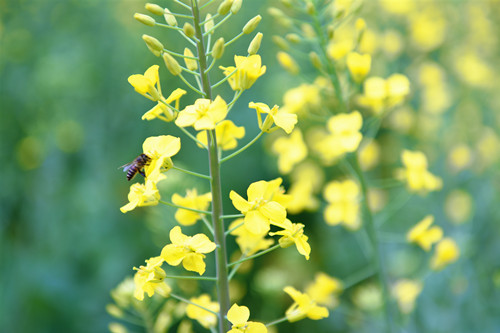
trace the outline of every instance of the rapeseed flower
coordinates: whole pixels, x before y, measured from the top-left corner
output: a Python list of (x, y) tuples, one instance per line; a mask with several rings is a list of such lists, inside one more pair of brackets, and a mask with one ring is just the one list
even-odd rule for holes
[(283, 229), (279, 231), (269, 233), (270, 236), (278, 235), (282, 236), (279, 240), (280, 247), (286, 248), (294, 244), (301, 255), (303, 255), (308, 261), (310, 254), (311, 248), (307, 241), (308, 241), (308, 238), (303, 232), (304, 225), (299, 223), (293, 223), (288, 219), (286, 219), (282, 222), (272, 222), (270, 223)]
[(174, 166), (170, 158), (180, 150), (181, 143), (179, 138), (168, 135), (161, 135), (163, 136), (149, 137), (143, 142), (143, 151), (150, 159), (149, 164), (145, 166), (145, 174), (147, 179), (158, 179), (160, 173), (165, 171)]
[(442, 229), (438, 226), (434, 226), (431, 228), (429, 228), (434, 221), (434, 217), (432, 215), (428, 215), (410, 230), (407, 234), (407, 241), (418, 244), (421, 247), (426, 251), (430, 250), (432, 245), (442, 239), (443, 233)]
[(347, 55), (346, 62), (347, 66), (352, 77), (356, 82), (361, 82), (366, 76), (370, 72), (371, 66), (371, 56), (368, 54), (360, 54), (356, 52), (351, 52)]
[(198, 297), (194, 297), (189, 300), (195, 304), (188, 304), (186, 308), (186, 315), (190, 318), (198, 321), (201, 325), (207, 329), (213, 328), (217, 323), (217, 317), (215, 314), (195, 305), (196, 304), (213, 311), (214, 312), (218, 312), (220, 308), (218, 302), (212, 302), (210, 296), (207, 294), (203, 294)]
[(167, 298), (171, 291), (171, 287), (167, 285), (164, 280), (166, 276), (165, 271), (161, 267), (164, 260), (160, 257), (154, 257), (146, 260), (147, 266), (133, 267), (137, 271), (134, 277), (135, 288), (134, 297), (141, 301), (144, 299), (144, 293), (146, 292), (150, 298), (156, 292)]
[(153, 65), (147, 69), (143, 76), (142, 74), (137, 74), (129, 76), (128, 81), (134, 88), (137, 92), (146, 97), (154, 101), (161, 100), (162, 96), (159, 79), (159, 65)]
[(444, 238), (436, 245), (435, 249), (435, 253), (431, 259), (431, 268), (434, 270), (440, 270), (449, 264), (455, 262), (459, 257), (460, 251), (455, 241), (451, 238)]
[[(269, 106), (263, 103), (258, 103), (250, 102), (249, 105), (250, 108), (254, 108), (257, 112), (258, 121), (259, 127), (263, 132), (271, 132), (275, 130), (279, 127), (283, 129), (287, 134), (291, 133), (294, 127), (297, 122), (297, 115), (289, 113), (280, 109), (276, 104), (271, 110)], [(266, 118), (262, 121), (262, 114), (266, 114)], [(273, 127), (274, 124), (278, 127)]]
[(173, 121), (176, 117), (176, 112), (168, 105), (175, 101), (175, 109), (178, 110), (179, 108), (180, 98), (187, 93), (184, 89), (176, 88), (165, 101), (162, 97), (162, 101), (159, 101), (158, 104), (148, 111), (142, 116), (142, 120), (152, 120), (157, 118), (163, 120), (167, 122)]
[(422, 291), (423, 287), (421, 282), (407, 279), (398, 280), (392, 290), (393, 294), (397, 301), (399, 307), (402, 313), (408, 314), (414, 310), (415, 304), (417, 298)]
[[(199, 210), (206, 210), (209, 206), (212, 199), (212, 195), (210, 192), (203, 194), (198, 195), (197, 190), (195, 189), (185, 191), (187, 196), (183, 197), (176, 193), (172, 195), (171, 201), (176, 205)], [(194, 224), (202, 218), (202, 214), (184, 209), (178, 208), (175, 214), (175, 218), (181, 225), (185, 226), (189, 226)]]
[(305, 293), (307, 294), (315, 301), (319, 304), (332, 308), (336, 306), (339, 302), (336, 296), (340, 294), (343, 290), (343, 285), (341, 281), (322, 272), (316, 274), (314, 282), (310, 283), (305, 289)]
[(424, 193), (441, 189), (442, 185), (442, 179), (434, 175), (427, 170), (428, 165), (426, 156), (422, 152), (405, 150), (401, 154), (403, 165), (406, 167), (397, 171), (397, 175), (401, 179), (405, 180), (409, 191), (414, 192)]
[(266, 71), (266, 66), (261, 66), (261, 59), (260, 55), (252, 55), (248, 57), (240, 56), (236, 56), (234, 57), (236, 67), (234, 66), (224, 67), (220, 66), (226, 76), (233, 74), (227, 79), (232, 89), (236, 91), (249, 89), (259, 77), (263, 75)]
[[(230, 120), (224, 120), (217, 124), (215, 129), (217, 145), (220, 149), (225, 150), (229, 150), (233, 149), (237, 147), (237, 139), (243, 138), (245, 134), (245, 128), (242, 126), (237, 126)], [(207, 138), (207, 132), (203, 131), (198, 133), (196, 137), (199, 141), (205, 145), (209, 144), (208, 143)]]
[[(259, 234), (250, 231), (245, 227), (243, 226), (244, 222), (244, 218), (239, 218), (234, 221), (229, 225), (228, 230), (235, 229), (230, 232), (230, 234), (236, 237), (236, 241), (243, 255), (249, 256), (262, 250), (268, 249), (274, 242), (274, 240), (266, 238), (267, 231), (263, 233)], [(237, 226), (242, 225), (239, 227)]]
[[(156, 186), (156, 182), (150, 181), (152, 180), (147, 180), (145, 184), (136, 183), (131, 186), (128, 196), (129, 203), (121, 207), (120, 210), (123, 213), (130, 211), (136, 208), (136, 207), (151, 206), (157, 205), (160, 199), (160, 195), (158, 190)], [(164, 176), (165, 175), (159, 175)]]
[(307, 147), (303, 139), (302, 133), (298, 128), (293, 131), (289, 137), (282, 136), (276, 139), (273, 143), (271, 148), (274, 153), (278, 154), (278, 168), (281, 174), (285, 174), (289, 173), (297, 163), (301, 162), (302, 160), (306, 158), (308, 151)]
[(248, 321), (250, 314), (249, 309), (245, 306), (238, 306), (235, 302), (229, 310), (227, 314), (227, 319), (232, 323), (232, 329), (227, 333), (267, 333), (267, 329), (265, 325), (259, 322)]
[(360, 219), (359, 204), (360, 189), (358, 184), (352, 180), (348, 180), (342, 181), (332, 181), (325, 186), (324, 192), (324, 196), (328, 204), (324, 212), (324, 217), (326, 222), (331, 225), (335, 225), (342, 224), (349, 229), (354, 230), (358, 229), (361, 223)]
[(214, 101), (207, 99), (197, 99), (194, 105), (187, 106), (184, 110), (179, 113), (175, 123), (177, 126), (182, 127), (193, 126), (197, 131), (202, 130), (208, 130), (215, 129), (216, 124), (224, 120), (228, 112), (227, 103), (219, 96), (217, 96)]
[(307, 293), (303, 293), (290, 286), (284, 288), (285, 292), (291, 296), (294, 302), (287, 310), (285, 314), (289, 322), (294, 322), (303, 319), (307, 317), (313, 320), (317, 320), (328, 317), (329, 313), (327, 307), (319, 306)]

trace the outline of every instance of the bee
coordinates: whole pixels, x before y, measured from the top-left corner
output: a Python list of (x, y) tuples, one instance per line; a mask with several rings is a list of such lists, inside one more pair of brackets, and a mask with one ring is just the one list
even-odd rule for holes
[(141, 154), (135, 158), (132, 162), (124, 165), (118, 168), (123, 168), (123, 171), (127, 173), (126, 176), (128, 181), (129, 181), (134, 178), (134, 176), (138, 173), (145, 177), (145, 172), (144, 174), (143, 168), (149, 164), (151, 160), (152, 159), (145, 154)]

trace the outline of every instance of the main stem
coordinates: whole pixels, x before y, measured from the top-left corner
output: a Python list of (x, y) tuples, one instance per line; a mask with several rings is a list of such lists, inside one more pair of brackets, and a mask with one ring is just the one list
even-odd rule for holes
[[(215, 130), (210, 130), (207, 136), (209, 157), (210, 175), (211, 190), (212, 196), (212, 219), (214, 234), (214, 240), (217, 245), (216, 252), (216, 268), (218, 299), (220, 307), (219, 316), (219, 332), (224, 333), (230, 330), (228, 322), (225, 317), (230, 307), (228, 271), (224, 224), (221, 216), (223, 215), (219, 157)], [(197, 39), (197, 46), (202, 87), (203, 91), (208, 99), (212, 100), (212, 92), (207, 71), (207, 58), (200, 22), (200, 15), (197, 0), (191, 0), (194, 25)]]
[(365, 227), (371, 242), (374, 251), (373, 260), (374, 269), (382, 289), (383, 307), (386, 324), (386, 332), (392, 332), (391, 316), (389, 302), (390, 300), (387, 285), (387, 280), (385, 270), (383, 263), (383, 257), (375, 227), (373, 218), (369, 204), (367, 192), (367, 186), (365, 178), (359, 164), (357, 154), (353, 154), (354, 156), (352, 164), (360, 183), (363, 200), (363, 206), (365, 221), (366, 222)]

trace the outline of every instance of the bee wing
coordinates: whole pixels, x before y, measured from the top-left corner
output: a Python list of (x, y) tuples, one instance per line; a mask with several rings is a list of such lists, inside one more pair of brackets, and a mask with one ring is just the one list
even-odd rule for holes
[(123, 172), (127, 172), (130, 168), (134, 162), (130, 162), (132, 163), (128, 163), (117, 168), (119, 169), (123, 169)]

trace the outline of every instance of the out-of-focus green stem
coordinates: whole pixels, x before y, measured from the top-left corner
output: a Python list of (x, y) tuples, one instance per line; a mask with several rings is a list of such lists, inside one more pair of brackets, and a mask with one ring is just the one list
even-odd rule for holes
[[(220, 306), (219, 317), (219, 332), (222, 333), (229, 331), (229, 323), (226, 319), (226, 315), (229, 309), (230, 304), (229, 293), (229, 286), (226, 243), (225, 236), (225, 229), (223, 221), (221, 217), (223, 215), (222, 202), (222, 193), (221, 184), (219, 154), (216, 138), (215, 129), (207, 132), (208, 149), (209, 157), (211, 191), (212, 195), (212, 220), (214, 235), (214, 240), (217, 245), (215, 253), (216, 257), (216, 266), (218, 301)], [(199, 69), (201, 77), (202, 89), (208, 99), (212, 100), (212, 93), (207, 70), (207, 58), (201, 26), (200, 14), (197, 0), (191, 0), (191, 4), (196, 37), (199, 62)]]

